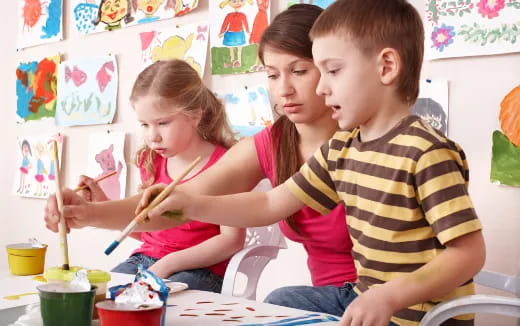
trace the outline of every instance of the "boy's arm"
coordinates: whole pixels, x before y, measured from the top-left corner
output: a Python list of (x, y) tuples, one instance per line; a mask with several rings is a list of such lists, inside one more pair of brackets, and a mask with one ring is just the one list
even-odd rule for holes
[[(446, 245), (446, 249), (439, 255), (419, 269), (407, 275), (388, 282), (380, 286), (369, 289), (352, 302), (346, 310), (341, 321), (340, 325), (345, 326), (366, 324), (371, 325), (388, 325), (391, 316), (398, 311), (419, 303), (444, 296), (469, 280), (481, 270), (485, 260), (485, 247), (481, 231), (475, 231), (450, 241)], [(374, 305), (379, 309), (373, 309)]]
[(223, 225), (239, 227), (260, 226), (270, 225), (294, 213), (305, 206), (304, 204), (291, 193), (284, 183), (267, 192), (251, 192), (217, 197), (211, 196), (204, 196), (190, 195), (179, 191), (175, 191), (171, 194), (157, 206), (148, 213), (151, 220), (159, 220), (159, 216), (165, 211), (182, 210), (185, 217), (189, 218), (193, 218), (200, 221)]
[(221, 226), (220, 229), (221, 233), (199, 244), (189, 248), (168, 254), (159, 260), (148, 269), (153, 272), (158, 276), (162, 278), (166, 278), (177, 272), (181, 271), (208, 267), (221, 262), (230, 257), (239, 250), (243, 248), (245, 237), (245, 229)]

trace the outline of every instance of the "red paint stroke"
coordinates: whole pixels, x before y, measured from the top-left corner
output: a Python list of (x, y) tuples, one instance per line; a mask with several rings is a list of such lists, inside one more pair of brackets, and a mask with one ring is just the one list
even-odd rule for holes
[(214, 309), (213, 311), (217, 312), (222, 311), (220, 312), (227, 311), (232, 311), (232, 309)]
[(257, 315), (253, 317), (258, 318), (264, 318), (271, 317), (273, 316), (267, 315)]
[(200, 301), (195, 304), (203, 304), (214, 303), (211, 301)]
[(200, 309), (188, 308), (186, 309), (183, 310), (185, 311), (189, 311), (198, 310)]
[(236, 319), (240, 319), (246, 317), (244, 316), (233, 316), (229, 318)]
[(255, 311), (255, 309), (251, 307), (246, 307), (244, 308), (251, 311)]
[(200, 315), (194, 314), (181, 314), (178, 316), (185, 317), (183, 316), (190, 317), (197, 317)]
[(33, 85), (34, 95), (29, 104), (29, 110), (34, 113), (37, 113), (41, 105), (46, 104), (56, 99), (56, 78), (55, 74), (57, 64), (53, 61), (46, 58), (39, 62), (33, 78)]
[(278, 315), (273, 317), (280, 318), (286, 318), (290, 316)]
[(227, 314), (221, 313), (205, 313), (205, 315), (212, 316), (224, 316)]

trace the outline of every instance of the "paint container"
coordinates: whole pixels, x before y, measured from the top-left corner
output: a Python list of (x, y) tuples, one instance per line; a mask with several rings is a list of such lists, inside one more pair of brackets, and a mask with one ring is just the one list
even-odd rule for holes
[(11, 244), (6, 246), (8, 257), (8, 263), (10, 272), (14, 275), (34, 275), (43, 273), (44, 268), (47, 245), (42, 245), (42, 247), (35, 247), (30, 243), (17, 243), (15, 244)]
[(93, 285), (90, 291), (78, 292), (74, 292), (65, 284), (51, 283), (53, 284), (45, 284), (37, 286), (39, 293), (41, 314), (43, 322), (43, 326), (91, 326), (94, 303), (94, 297), (96, 289)]
[[(89, 281), (92, 285), (96, 287), (95, 299), (95, 303), (102, 301), (106, 299), (107, 284), (111, 279), (110, 273), (100, 270), (96, 269), (87, 270), (87, 276)], [(82, 269), (82, 267), (73, 266), (68, 270), (64, 270), (60, 267), (54, 267), (50, 268), (45, 271), (44, 276), (49, 283), (56, 283), (67, 284), (73, 279), (74, 273)], [(94, 310), (94, 319), (98, 318), (97, 312), (98, 311)]]
[(100, 318), (100, 326), (118, 326), (122, 325), (129, 326), (161, 326), (162, 315), (165, 310), (165, 306), (157, 307), (145, 307), (135, 308), (135, 306), (126, 304), (118, 304), (111, 300), (106, 300), (95, 304)]

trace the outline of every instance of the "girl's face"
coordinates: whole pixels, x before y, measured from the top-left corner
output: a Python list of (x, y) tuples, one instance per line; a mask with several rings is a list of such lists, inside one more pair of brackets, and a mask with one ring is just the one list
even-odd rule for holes
[(100, 8), (101, 12), (101, 21), (109, 25), (118, 22), (124, 18), (127, 14), (129, 9), (128, 6), (128, 0), (106, 0)]
[(330, 118), (331, 113), (329, 108), (325, 106), (325, 101), (323, 97), (316, 94), (316, 87), (320, 78), (320, 74), (317, 68), (313, 63), (312, 59), (302, 57), (275, 49), (271, 47), (266, 47), (264, 51), (264, 62), (268, 80), (268, 86), (270, 94), (276, 98), (275, 102), (279, 111), (283, 110), (281, 113), (286, 115), (293, 123), (310, 124), (322, 118)]
[(232, 8), (236, 10), (239, 9), (245, 5), (245, 0), (229, 0), (229, 4)]
[(188, 116), (182, 113), (182, 109), (164, 105), (165, 101), (163, 101), (157, 96), (146, 95), (137, 99), (133, 104), (138, 120), (141, 126), (142, 136), (146, 145), (160, 155), (167, 158), (172, 157), (186, 150), (194, 140), (198, 137), (197, 126), (199, 122), (198, 118)]

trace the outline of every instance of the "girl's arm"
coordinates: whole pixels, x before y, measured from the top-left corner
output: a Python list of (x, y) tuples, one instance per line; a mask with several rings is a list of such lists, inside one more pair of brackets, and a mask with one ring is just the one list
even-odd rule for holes
[(166, 278), (177, 272), (186, 270), (209, 267), (223, 261), (231, 256), (243, 247), (245, 239), (245, 229), (221, 226), (220, 229), (221, 233), (199, 244), (189, 248), (168, 254), (159, 260), (148, 269), (154, 272), (158, 277)]

